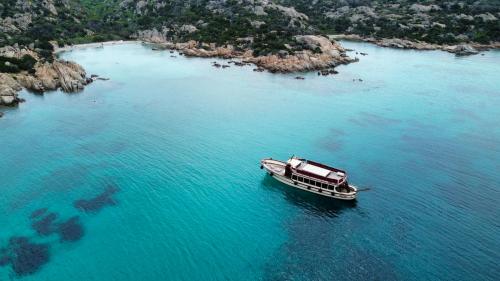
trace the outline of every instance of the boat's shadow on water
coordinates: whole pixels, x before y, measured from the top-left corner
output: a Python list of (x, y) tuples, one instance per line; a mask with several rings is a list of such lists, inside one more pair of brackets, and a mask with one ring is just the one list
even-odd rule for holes
[(348, 209), (356, 208), (357, 204), (357, 200), (349, 201), (343, 201), (325, 197), (294, 188), (278, 181), (267, 175), (260, 181), (264, 187), (274, 192), (279, 192), (283, 194), (286, 200), (295, 205), (305, 209), (308, 211), (321, 216), (337, 216), (344, 211)]

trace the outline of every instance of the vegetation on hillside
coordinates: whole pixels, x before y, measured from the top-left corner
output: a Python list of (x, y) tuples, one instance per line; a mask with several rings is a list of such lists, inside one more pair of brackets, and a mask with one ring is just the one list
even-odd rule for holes
[(0, 0), (0, 46), (19, 44), (42, 50), (42, 55), (50, 56), (52, 48), (48, 42), (54, 40), (61, 45), (122, 39), (127, 39), (142, 30), (157, 30), (169, 40), (178, 42), (192, 39), (220, 44), (231, 43), (235, 45), (250, 44), (257, 54), (275, 52), (285, 49), (293, 53), (293, 36), (300, 34), (358, 34), (366, 37), (383, 38), (400, 38), (442, 44), (452, 44), (462, 42), (472, 42), (487, 43), (500, 41), (500, 0), (443, 0), (325, 0), (321, 1), (297, 0), (159, 0)]

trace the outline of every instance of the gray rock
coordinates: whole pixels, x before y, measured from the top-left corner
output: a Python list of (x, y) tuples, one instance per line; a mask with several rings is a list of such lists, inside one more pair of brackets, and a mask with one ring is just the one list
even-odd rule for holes
[(439, 6), (435, 5), (428, 5), (414, 4), (410, 6), (410, 10), (414, 11), (415, 12), (425, 13), (435, 10), (433, 11), (441, 10), (441, 8)]
[(485, 22), (496, 21), (497, 19), (493, 14), (489, 13), (484, 13), (486, 14), (482, 14), (476, 15), (476, 17), (480, 18)]
[(15, 80), (10, 76), (8, 74), (0, 73), (0, 105), (12, 106), (17, 104), (19, 101), (17, 93), (21, 88), (21, 87), (17, 81)]
[(454, 53), (458, 56), (464, 56), (477, 54), (480, 52), (470, 45), (466, 44), (462, 44), (456, 46), (452, 49), (449, 51)]
[(253, 20), (255, 21), (250, 21), (251, 26), (255, 28), (260, 28), (262, 25), (267, 24), (263, 21)]
[(255, 6), (254, 9), (254, 14), (258, 16), (265, 16), (268, 14), (263, 10), (265, 9), (261, 6)]
[(16, 99), (14, 95), (10, 96), (0, 96), (0, 104), (6, 105), (9, 106), (14, 105), (16, 103)]
[(280, 50), (279, 52), (278, 50), (278, 55), (280, 58), (284, 58), (288, 56), (289, 54), (288, 52), (284, 50)]
[(191, 25), (183, 25), (178, 29), (182, 32), (192, 33), (198, 31), (198, 30), (195, 26)]

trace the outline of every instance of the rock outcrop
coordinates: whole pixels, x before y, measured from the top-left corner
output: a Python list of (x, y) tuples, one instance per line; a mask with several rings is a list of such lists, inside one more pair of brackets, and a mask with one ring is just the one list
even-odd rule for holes
[(74, 92), (82, 90), (85, 85), (93, 81), (91, 78), (87, 78), (85, 71), (81, 66), (76, 63), (68, 61), (55, 59), (51, 62), (39, 59), (38, 54), (32, 50), (9, 46), (0, 49), (0, 56), (10, 58), (21, 58), (25, 55), (29, 55), (37, 61), (29, 71), (23, 70), (16, 73), (0, 73), (0, 105), (14, 106), (21, 101), (17, 94), (23, 87), (31, 91), (38, 92), (43, 92), (52, 90), (61, 89), (65, 92)]
[[(174, 43), (170, 42), (158, 43), (156, 39), (151, 42), (158, 44), (165, 49), (175, 49), (187, 56), (202, 57), (240, 58), (244, 63), (251, 63), (256, 65), (261, 69), (265, 69), (271, 72), (280, 72), (285, 73), (328, 69), (343, 64), (354, 62), (356, 60), (346, 55), (346, 50), (335, 41), (330, 41), (327, 37), (312, 35), (301, 35), (294, 37), (300, 49), (290, 54), (283, 50), (275, 54), (271, 54), (256, 56), (253, 55), (253, 50), (249, 48), (242, 50), (237, 50), (233, 45), (217, 46), (214, 44), (203, 43), (192, 40), (184, 43)], [(147, 42), (151, 37), (141, 38)]]
[(153, 43), (163, 43), (168, 42), (167, 35), (167, 34), (169, 30), (168, 28), (164, 28), (160, 30), (153, 28), (154, 29), (146, 30), (141, 30), (136, 32), (132, 37), (133, 38)]
[(244, 61), (253, 63), (272, 72), (296, 72), (318, 70), (330, 68), (343, 64), (347, 64), (355, 61), (356, 60), (347, 56), (344, 48), (334, 41), (332, 43), (327, 37), (311, 35), (302, 35), (294, 37), (298, 43), (304, 45), (304, 49), (300, 51), (296, 51), (293, 55), (288, 55), (282, 56), (274, 54), (270, 55), (244, 58)]
[(25, 47), (20, 47), (16, 45), (12, 46), (5, 46), (0, 48), (0, 56), (4, 57), (15, 58), (19, 59), (26, 55), (28, 55), (38, 60), (39, 58), (38, 54), (36, 52), (29, 48)]
[(20, 84), (13, 78), (9, 75), (4, 73), (0, 73), (0, 105), (12, 106), (18, 104), (20, 100), (18, 97), (17, 92), (22, 88)]
[(418, 41), (412, 41), (403, 39), (393, 38), (376, 39), (371, 37), (362, 37), (358, 35), (353, 35), (351, 34), (347, 35), (341, 34), (336, 35), (330, 35), (329, 38), (333, 40), (347, 40), (360, 41), (372, 43), (382, 47), (405, 49), (428, 50), (440, 50), (445, 51), (456, 54), (458, 56), (462, 56), (478, 54), (480, 50), (487, 50), (493, 48), (500, 48), (500, 43), (483, 44), (473, 43), (469, 44), (449, 45), (444, 45), (434, 44)]
[(454, 53), (458, 56), (464, 56), (478, 54), (479, 52), (477, 49), (472, 46), (468, 44), (461, 44), (459, 45), (450, 47), (447, 49), (446, 50), (450, 52)]
[(60, 88), (65, 92), (75, 92), (83, 90), (84, 86), (91, 81), (87, 78), (85, 72), (81, 66), (73, 62), (61, 60), (57, 60), (51, 63), (45, 62), (36, 66), (35, 70), (35, 74), (19, 74), (15, 76), (21, 85), (27, 89), (32, 91), (39, 92), (54, 90)]

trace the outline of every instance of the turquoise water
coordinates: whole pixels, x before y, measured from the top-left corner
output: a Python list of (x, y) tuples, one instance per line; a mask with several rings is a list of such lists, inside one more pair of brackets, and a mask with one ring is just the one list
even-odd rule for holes
[[(368, 54), (357, 63), (339, 67), (340, 75), (324, 77), (305, 73), (306, 80), (294, 80), (294, 76), (252, 72), (252, 67), (212, 68), (210, 59), (186, 58), (135, 44), (83, 49), (62, 54), (63, 58), (77, 61), (89, 71), (111, 79), (94, 83), (78, 94), (47, 93), (43, 96), (22, 92), (27, 101), (16, 109), (1, 109), (7, 113), (0, 121), (0, 275), (0, 280), (369, 280), (494, 280), (499, 277), (500, 243), (500, 52), (461, 58), (442, 52), (401, 51), (346, 41), (345, 46)], [(272, 179), (259, 169), (259, 159), (266, 157), (285, 159), (294, 154), (348, 170), (351, 182), (370, 191), (360, 193), (358, 201), (352, 204), (323, 199), (288, 188)]]

